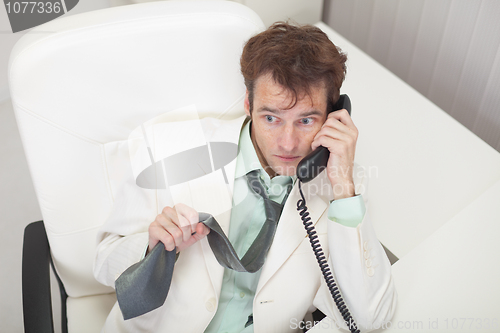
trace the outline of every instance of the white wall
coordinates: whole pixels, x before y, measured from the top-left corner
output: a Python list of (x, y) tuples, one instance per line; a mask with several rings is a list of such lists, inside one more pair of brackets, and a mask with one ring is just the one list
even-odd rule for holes
[(4, 101), (9, 98), (7, 78), (7, 69), (9, 56), (12, 49), (15, 43), (23, 36), (25, 32), (12, 33), (7, 14), (6, 10), (2, 8), (0, 10), (0, 104)]
[[(266, 26), (270, 25), (274, 22), (291, 18), (299, 23), (307, 24), (313, 24), (321, 20), (323, 5), (323, 0), (241, 0), (229, 0), (240, 3), (254, 10), (262, 19)], [(164, 0), (109, 0), (112, 5), (122, 5), (155, 1), (166, 1)]]
[(326, 0), (323, 21), (333, 28), (436, 104), (500, 152), (500, 1), (494, 0), (369, 0)]

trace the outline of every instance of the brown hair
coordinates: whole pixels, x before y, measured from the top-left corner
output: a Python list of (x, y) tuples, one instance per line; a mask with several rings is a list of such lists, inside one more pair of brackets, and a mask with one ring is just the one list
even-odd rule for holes
[(299, 96), (304, 93), (310, 96), (310, 88), (323, 84), (326, 88), (329, 107), (338, 100), (342, 83), (345, 77), (347, 56), (329, 40), (328, 36), (317, 27), (309, 25), (298, 26), (283, 22), (276, 22), (266, 30), (249, 39), (244, 48), (240, 61), (241, 69), (249, 95), (250, 111), (252, 110), (255, 81), (262, 75), (271, 74), (274, 81), (293, 94), (291, 108), (295, 105)]

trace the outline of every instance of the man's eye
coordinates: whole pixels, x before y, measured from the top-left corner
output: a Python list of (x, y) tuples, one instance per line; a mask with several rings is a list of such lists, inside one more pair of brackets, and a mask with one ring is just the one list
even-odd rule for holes
[(265, 115), (266, 121), (270, 123), (274, 121), (275, 117), (273, 116), (267, 115), (266, 117)]
[(306, 125), (311, 124), (313, 120), (311, 119), (313, 118), (305, 118), (301, 119), (302, 124)]

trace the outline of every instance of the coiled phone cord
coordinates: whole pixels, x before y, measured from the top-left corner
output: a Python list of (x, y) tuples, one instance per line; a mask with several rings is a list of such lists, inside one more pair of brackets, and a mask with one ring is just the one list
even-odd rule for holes
[(353, 333), (360, 333), (347, 307), (340, 294), (339, 290), (333, 277), (326, 258), (322, 249), (315, 229), (307, 210), (306, 201), (301, 188), (301, 182), (299, 179), (299, 190), (301, 197), (297, 202), (297, 210), (298, 210), (309, 238), (309, 240), (324, 278), (337, 307), (349, 329)]

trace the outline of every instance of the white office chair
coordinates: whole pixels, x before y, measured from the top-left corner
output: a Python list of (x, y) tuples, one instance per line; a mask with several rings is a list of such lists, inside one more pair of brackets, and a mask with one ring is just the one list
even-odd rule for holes
[(98, 283), (93, 277), (92, 268), (96, 245), (95, 234), (110, 213), (118, 185), (124, 176), (121, 168), (129, 163), (127, 139), (132, 130), (149, 119), (186, 105), (195, 104), (200, 117), (209, 116), (231, 119), (242, 115), (245, 89), (239, 67), (239, 59), (245, 40), (265, 28), (262, 22), (254, 12), (239, 4), (226, 1), (172, 2), (149, 3), (112, 8), (58, 19), (34, 29), (20, 40), (11, 54), (9, 76), (11, 96), (31, 174), (44, 220), (33, 224), (26, 228), (23, 258), (23, 299), (25, 332), (52, 332), (53, 328), (50, 300), (49, 265), (50, 260), (60, 280), (63, 316), (63, 332), (99, 332), (115, 300), (114, 290)]

